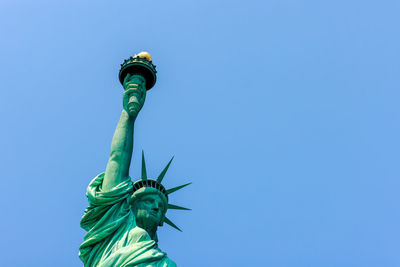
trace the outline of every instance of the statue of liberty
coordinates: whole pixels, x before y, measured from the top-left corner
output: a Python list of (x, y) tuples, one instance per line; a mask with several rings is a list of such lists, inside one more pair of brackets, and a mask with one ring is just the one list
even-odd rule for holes
[(133, 141), (134, 123), (145, 101), (146, 91), (154, 86), (156, 79), (156, 72), (150, 55), (145, 51), (126, 60), (121, 66), (119, 78), (125, 90), (123, 97), (123, 109), (112, 140), (110, 156), (105, 171), (93, 179), (87, 189), (87, 194), (89, 206), (85, 211), (81, 221), (81, 227), (88, 232), (84, 237), (84, 241), (81, 245), (79, 255), (85, 267), (138, 266), (151, 266), (156, 267), (177, 266), (168, 256), (158, 248), (157, 227), (166, 223), (179, 230), (181, 230), (165, 216), (168, 209), (188, 209), (168, 203), (170, 194), (189, 184), (183, 185), (166, 190), (161, 183), (172, 160), (172, 158), (156, 180), (150, 179), (147, 176), (144, 154), (142, 152), (142, 166), (141, 179), (133, 183), (129, 175), (129, 170), (133, 149)]

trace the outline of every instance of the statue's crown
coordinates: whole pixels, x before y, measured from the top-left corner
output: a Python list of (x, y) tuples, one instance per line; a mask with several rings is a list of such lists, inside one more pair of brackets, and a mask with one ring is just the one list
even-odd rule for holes
[(143, 179), (136, 181), (133, 185), (133, 194), (142, 188), (147, 188), (147, 187), (155, 189), (159, 192), (162, 193), (163, 197), (164, 195), (165, 197), (168, 202), (168, 195), (166, 190), (162, 184), (157, 182), (158, 181), (150, 179), (146, 179), (144, 180)]
[(134, 55), (127, 59), (121, 64), (121, 68), (119, 74), (119, 79), (122, 85), (125, 78), (128, 73), (133, 74), (140, 74), (145, 78), (146, 82), (146, 89), (149, 90), (153, 87), (156, 82), (156, 66), (152, 63), (152, 59), (151, 55), (147, 52), (143, 52)]
[[(156, 180), (148, 179), (147, 174), (145, 160), (144, 156), (144, 152), (142, 152), (142, 172), (141, 179), (133, 183), (133, 190), (131, 198), (131, 202), (137, 199), (146, 194), (158, 194), (164, 202), (166, 208), (165, 213), (169, 209), (186, 210), (190, 210), (190, 209), (168, 203), (169, 195), (178, 190), (192, 183), (189, 183), (175, 187), (170, 189), (166, 189), (161, 183), (173, 159), (173, 156), (166, 166), (162, 171)], [(181, 231), (171, 220), (164, 216), (164, 222), (178, 230)]]

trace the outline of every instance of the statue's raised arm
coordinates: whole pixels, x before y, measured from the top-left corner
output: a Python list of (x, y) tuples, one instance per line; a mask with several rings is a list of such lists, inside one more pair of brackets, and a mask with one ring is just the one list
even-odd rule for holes
[(124, 79), (123, 85), (125, 89), (123, 97), (123, 109), (111, 143), (111, 150), (109, 160), (107, 165), (103, 182), (103, 190), (107, 191), (120, 183), (124, 179), (129, 179), (129, 169), (132, 156), (133, 146), (133, 139), (134, 123), (145, 101), (146, 95), (146, 82), (143, 76), (127, 74), (127, 75)]

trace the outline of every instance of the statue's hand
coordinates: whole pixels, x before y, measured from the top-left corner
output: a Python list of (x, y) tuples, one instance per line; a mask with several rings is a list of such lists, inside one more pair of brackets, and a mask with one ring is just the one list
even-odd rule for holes
[(146, 89), (144, 85), (144, 82), (141, 82), (140, 79), (132, 79), (132, 78), (129, 73), (124, 81), (124, 85), (125, 91), (123, 97), (123, 107), (125, 111), (129, 114), (129, 116), (136, 118), (137, 116), (144, 104), (146, 96)]

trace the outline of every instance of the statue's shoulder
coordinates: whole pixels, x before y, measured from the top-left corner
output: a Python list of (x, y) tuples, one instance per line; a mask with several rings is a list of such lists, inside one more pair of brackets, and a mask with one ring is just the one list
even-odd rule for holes
[(137, 242), (150, 241), (152, 240), (147, 232), (147, 231), (140, 227), (136, 226), (131, 229), (130, 229), (128, 234), (131, 241), (136, 243)]

